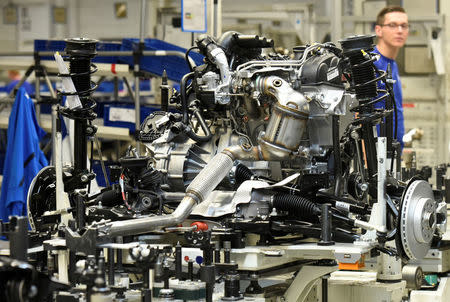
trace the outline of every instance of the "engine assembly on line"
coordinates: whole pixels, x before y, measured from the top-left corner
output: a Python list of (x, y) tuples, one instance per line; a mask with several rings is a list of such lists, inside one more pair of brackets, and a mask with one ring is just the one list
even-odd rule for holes
[[(401, 176), (400, 161), (401, 148), (393, 128), (396, 111), (389, 71), (378, 70), (373, 63), (379, 58), (373, 52), (373, 36), (353, 36), (340, 41), (340, 47), (330, 43), (294, 47), (292, 56), (273, 53), (273, 40), (257, 36), (228, 32), (217, 39), (202, 35), (196, 42), (196, 48), (205, 57), (203, 66), (191, 66), (191, 71), (182, 78), (179, 92), (174, 91), (170, 98), (173, 110), (152, 112), (143, 122), (137, 138), (145, 147), (143, 155), (131, 148), (110, 171), (111, 186), (92, 196), (85, 193), (86, 184), (91, 177), (83, 165), (75, 165), (74, 170), (60, 172), (71, 207), (63, 209), (58, 206), (58, 167), (44, 169), (35, 179), (30, 190), (28, 203), (31, 231), (29, 236), (44, 247), (32, 262), (19, 268), (27, 273), (26, 286), (34, 286), (41, 273), (49, 278), (58, 275), (60, 283), (54, 285), (57, 301), (149, 301), (153, 298), (162, 301), (182, 300), (234, 301), (252, 298), (271, 302), (269, 292), (288, 299), (293, 296), (291, 282), (269, 289), (258, 284), (259, 277), (277, 275), (280, 271), (293, 273), (292, 278), (309, 278), (301, 270), (304, 265), (327, 267), (331, 272), (338, 269), (357, 269), (370, 259), (375, 259), (379, 267), (403, 266), (411, 260), (422, 259), (432, 247), (437, 247), (446, 228), (447, 209), (441, 191), (432, 189), (426, 179), (416, 176), (408, 180)], [(89, 112), (74, 111), (64, 113), (79, 122), (80, 134), (91, 130)], [(80, 70), (85, 78), (83, 107), (89, 108), (90, 72)], [(402, 277), (379, 270), (378, 280), (401, 281)], [(2, 285), (2, 292), (15, 292), (17, 285), (12, 281)], [(385, 109), (375, 109), (376, 102), (385, 102)], [(11, 223), (9, 231), (12, 235), (19, 224)], [(386, 90), (377, 89), (379, 80), (386, 84)], [(79, 161), (85, 160), (87, 154), (80, 152)], [(82, 54), (84, 61), (96, 54)], [(5, 301), (16, 301), (10, 294)], [(241, 288), (243, 283), (248, 284), (244, 292)]]

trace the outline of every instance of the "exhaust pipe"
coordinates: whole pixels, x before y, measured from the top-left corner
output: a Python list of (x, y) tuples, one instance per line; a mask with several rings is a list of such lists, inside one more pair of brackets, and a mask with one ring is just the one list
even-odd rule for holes
[(194, 179), (188, 187), (185, 195), (175, 211), (169, 215), (148, 217), (129, 220), (107, 223), (106, 232), (109, 236), (123, 236), (143, 234), (157, 229), (180, 224), (189, 216), (196, 204), (203, 202), (230, 171), (235, 160), (257, 161), (262, 160), (285, 160), (294, 155), (298, 150), (301, 138), (305, 129), (309, 113), (309, 105), (303, 95), (295, 90), (285, 81), (277, 76), (257, 78), (255, 85), (261, 92), (275, 97), (277, 101), (266, 132), (259, 140), (259, 146), (232, 146), (225, 149), (214, 157), (207, 165)]

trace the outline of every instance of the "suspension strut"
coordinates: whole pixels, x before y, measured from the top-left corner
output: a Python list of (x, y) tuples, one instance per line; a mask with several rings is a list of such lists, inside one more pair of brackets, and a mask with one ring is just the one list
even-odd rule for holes
[(76, 189), (84, 189), (87, 185), (96, 175), (87, 171), (87, 137), (92, 136), (96, 133), (96, 129), (91, 123), (96, 117), (94, 110), (96, 103), (91, 97), (92, 92), (97, 88), (97, 85), (91, 81), (91, 74), (97, 71), (96, 66), (91, 63), (91, 59), (96, 55), (96, 46), (97, 40), (78, 38), (66, 39), (66, 52), (69, 57), (69, 67), (70, 73), (62, 76), (70, 76), (77, 91), (72, 93), (64, 92), (59, 92), (60, 95), (78, 95), (82, 105), (81, 108), (72, 109), (67, 107), (61, 107), (59, 111), (62, 115), (74, 120), (74, 167), (71, 178), (65, 181), (65, 192), (71, 192)]
[[(386, 93), (377, 98), (378, 92), (384, 92), (377, 89), (377, 81), (384, 79), (386, 75), (386, 72), (375, 70), (373, 63), (377, 58), (369, 53), (373, 48), (373, 35), (367, 35), (365, 36), (353, 36), (340, 41), (343, 50), (343, 54), (348, 60), (350, 64), (350, 69), (352, 81), (351, 89), (354, 89), (359, 105), (351, 110), (358, 113), (358, 117), (354, 123), (361, 124), (362, 130), (361, 136), (364, 141), (365, 153), (367, 161), (367, 166), (369, 174), (369, 178), (373, 178), (377, 172), (377, 159), (375, 143), (375, 139), (373, 135), (373, 127), (388, 113), (385, 111), (377, 111), (373, 105), (387, 97), (389, 95)], [(379, 72), (380, 76), (377, 77), (375, 71)]]

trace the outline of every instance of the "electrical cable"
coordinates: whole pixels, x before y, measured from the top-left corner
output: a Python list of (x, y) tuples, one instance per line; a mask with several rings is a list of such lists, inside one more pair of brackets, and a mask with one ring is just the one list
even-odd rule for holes
[(192, 50), (196, 49), (200, 49), (196, 46), (194, 46), (190, 48), (186, 51), (185, 55), (185, 59), (191, 72), (195, 70), (194, 69), (196, 66), (193, 67), (191, 64), (191, 61), (189, 59), (189, 54)]
[(195, 72), (191, 72), (186, 74), (182, 77), (180, 84), (181, 100), (183, 118), (182, 121), (185, 125), (188, 125), (188, 114), (187, 95), (187, 89), (186, 84), (187, 86), (187, 81), (193, 77)]

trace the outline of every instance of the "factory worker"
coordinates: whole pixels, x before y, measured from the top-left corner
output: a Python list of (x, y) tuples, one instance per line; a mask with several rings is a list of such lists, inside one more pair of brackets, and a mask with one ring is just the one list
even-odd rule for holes
[[(399, 52), (400, 48), (404, 46), (409, 33), (409, 28), (408, 17), (404, 9), (398, 6), (389, 6), (382, 9), (377, 16), (375, 28), (375, 32), (378, 39), (374, 52), (381, 55), (379, 60), (374, 63), (378, 69), (383, 70), (387, 69), (388, 64), (390, 64), (392, 72), (392, 77), (395, 82), (393, 88), (397, 110), (397, 122), (394, 114), (394, 134), (397, 129), (397, 137), (403, 149), (403, 135), (405, 134), (402, 95), (402, 89), (397, 64), (395, 60)], [(382, 100), (374, 106), (377, 108), (384, 108), (385, 100)], [(384, 89), (384, 83), (379, 83), (379, 88)]]

